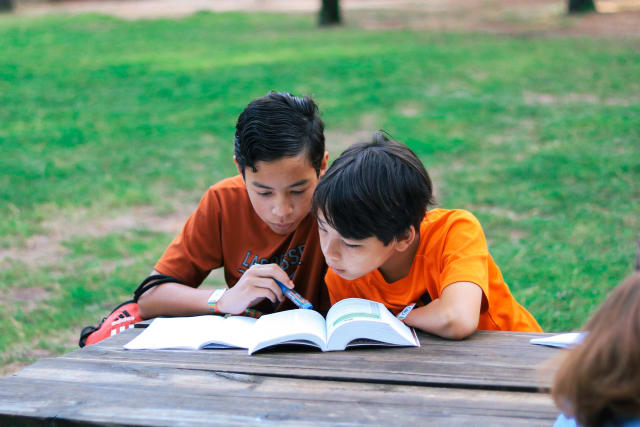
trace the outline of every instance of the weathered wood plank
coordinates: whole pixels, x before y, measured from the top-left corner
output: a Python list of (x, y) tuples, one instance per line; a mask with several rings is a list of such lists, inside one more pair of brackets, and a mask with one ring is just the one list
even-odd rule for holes
[(334, 425), (422, 423), (428, 421), (430, 425), (549, 425), (557, 413), (548, 394), (426, 387), (420, 386), (281, 378), (258, 375), (247, 375), (163, 366), (143, 361), (121, 361), (56, 358), (42, 360), (11, 377), (0, 381), (0, 425), (67, 425), (72, 422), (117, 425), (209, 425), (215, 423), (230, 425), (250, 424), (307, 425)]
[(529, 338), (541, 334), (514, 333), (479, 331), (466, 341), (449, 341), (424, 334), (420, 336), (422, 346), (418, 348), (391, 348), (355, 349), (344, 352), (325, 353), (306, 349), (290, 349), (269, 351), (250, 356), (243, 350), (159, 351), (124, 351), (121, 346), (139, 333), (141, 329), (130, 329), (101, 343), (61, 356), (70, 359), (105, 360), (123, 363), (137, 361), (161, 366), (262, 375), (331, 380), (353, 380), (369, 382), (524, 391), (534, 391), (548, 388), (553, 374), (552, 364), (554, 356), (561, 354), (559, 350), (529, 344)]

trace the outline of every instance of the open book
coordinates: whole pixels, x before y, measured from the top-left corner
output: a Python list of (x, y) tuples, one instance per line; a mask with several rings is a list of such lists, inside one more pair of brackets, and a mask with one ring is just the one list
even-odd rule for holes
[(263, 316), (259, 319), (239, 316), (226, 317), (209, 315), (192, 317), (168, 318), (157, 318), (138, 336), (124, 346), (125, 349), (181, 349), (224, 348), (232, 347), (248, 348), (248, 355), (265, 348), (281, 344), (294, 344), (314, 346), (324, 351), (335, 351), (358, 345), (407, 346), (420, 346), (414, 331), (390, 313), (383, 304), (363, 299), (351, 298), (336, 303), (328, 312), (326, 321), (317, 311), (299, 309), (284, 311)]

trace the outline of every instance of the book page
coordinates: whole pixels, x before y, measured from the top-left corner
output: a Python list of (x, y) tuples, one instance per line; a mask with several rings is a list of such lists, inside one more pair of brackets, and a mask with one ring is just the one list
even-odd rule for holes
[(256, 322), (254, 326), (254, 342), (249, 346), (248, 351), (249, 354), (264, 348), (274, 345), (286, 343), (293, 344), (301, 344), (314, 345), (324, 350), (326, 346), (326, 336), (325, 321), (321, 314), (315, 311), (306, 309), (293, 309), (262, 316)]
[(350, 298), (338, 302), (329, 310), (326, 323), (328, 342), (327, 349), (332, 350), (343, 350), (352, 342), (356, 345), (372, 344), (414, 346), (419, 346), (419, 342), (412, 330), (401, 321), (391, 314), (383, 304), (368, 300), (356, 298)]
[(212, 315), (202, 315), (204, 316), (161, 318), (157, 318), (139, 335), (124, 346), (125, 349), (184, 349), (195, 350), (203, 347), (212, 348), (225, 348), (232, 347), (247, 348), (252, 338), (252, 328), (257, 319), (241, 316), (233, 316), (228, 318)]
[(357, 298), (349, 298), (340, 301), (332, 306), (327, 314), (327, 335), (330, 336), (334, 330), (342, 325), (359, 320), (369, 320), (380, 321), (382, 317), (380, 310), (379, 303), (368, 300)]

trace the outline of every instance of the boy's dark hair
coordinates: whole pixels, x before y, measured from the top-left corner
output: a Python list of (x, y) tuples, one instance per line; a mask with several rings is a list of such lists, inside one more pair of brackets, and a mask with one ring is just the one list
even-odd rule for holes
[(306, 96), (298, 97), (286, 92), (272, 92), (265, 96), (251, 101), (240, 115), (237, 121), (234, 145), (234, 152), (236, 160), (243, 174), (246, 167), (250, 167), (255, 172), (255, 164), (259, 161), (272, 161), (287, 157), (296, 156), (305, 151), (312, 166), (319, 175), (325, 150), (324, 124), (319, 115), (317, 106), (312, 99)]
[(337, 158), (322, 178), (315, 190), (312, 203), (312, 213), (321, 212), (329, 225), (345, 238), (359, 240), (375, 236), (386, 246), (395, 238), (401, 238), (411, 225), (419, 232), (421, 222), (429, 206), (435, 204), (431, 180), (422, 163), (410, 148), (389, 138), (383, 132), (379, 131), (373, 134), (372, 141), (352, 145)]

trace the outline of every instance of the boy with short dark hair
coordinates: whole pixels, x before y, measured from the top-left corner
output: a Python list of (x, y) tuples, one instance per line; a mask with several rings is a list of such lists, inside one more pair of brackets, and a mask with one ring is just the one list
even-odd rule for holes
[[(319, 245), (316, 220), (310, 213), (311, 198), (318, 180), (327, 168), (329, 154), (325, 151), (324, 126), (313, 99), (279, 92), (272, 92), (249, 103), (238, 118), (234, 142), (234, 158), (240, 174), (217, 183), (208, 189), (197, 208), (155, 266), (152, 275), (159, 274), (170, 276), (176, 281), (159, 285), (146, 292), (139, 300), (141, 316), (146, 319), (162, 315), (184, 316), (212, 313), (255, 313), (251, 308), (264, 312), (295, 308), (290, 301), (284, 299), (282, 291), (273, 278), (292, 289), (297, 282), (296, 290), (309, 300), (322, 312), (327, 310), (329, 302), (323, 279), (326, 267)], [(228, 289), (211, 290), (197, 289), (211, 270), (223, 266)]]
[(426, 209), (434, 204), (431, 181), (422, 163), (409, 148), (376, 132), (371, 142), (355, 144), (340, 155), (320, 181), (314, 193), (312, 211), (317, 217), (321, 246), (329, 269), (325, 278), (332, 304), (346, 298), (357, 297), (381, 302), (396, 314), (409, 304), (419, 303), (404, 320), (407, 325), (450, 339), (461, 339), (479, 329), (541, 332), (540, 326), (528, 311), (516, 302), (489, 252), (481, 226), (472, 214), (464, 210)]

